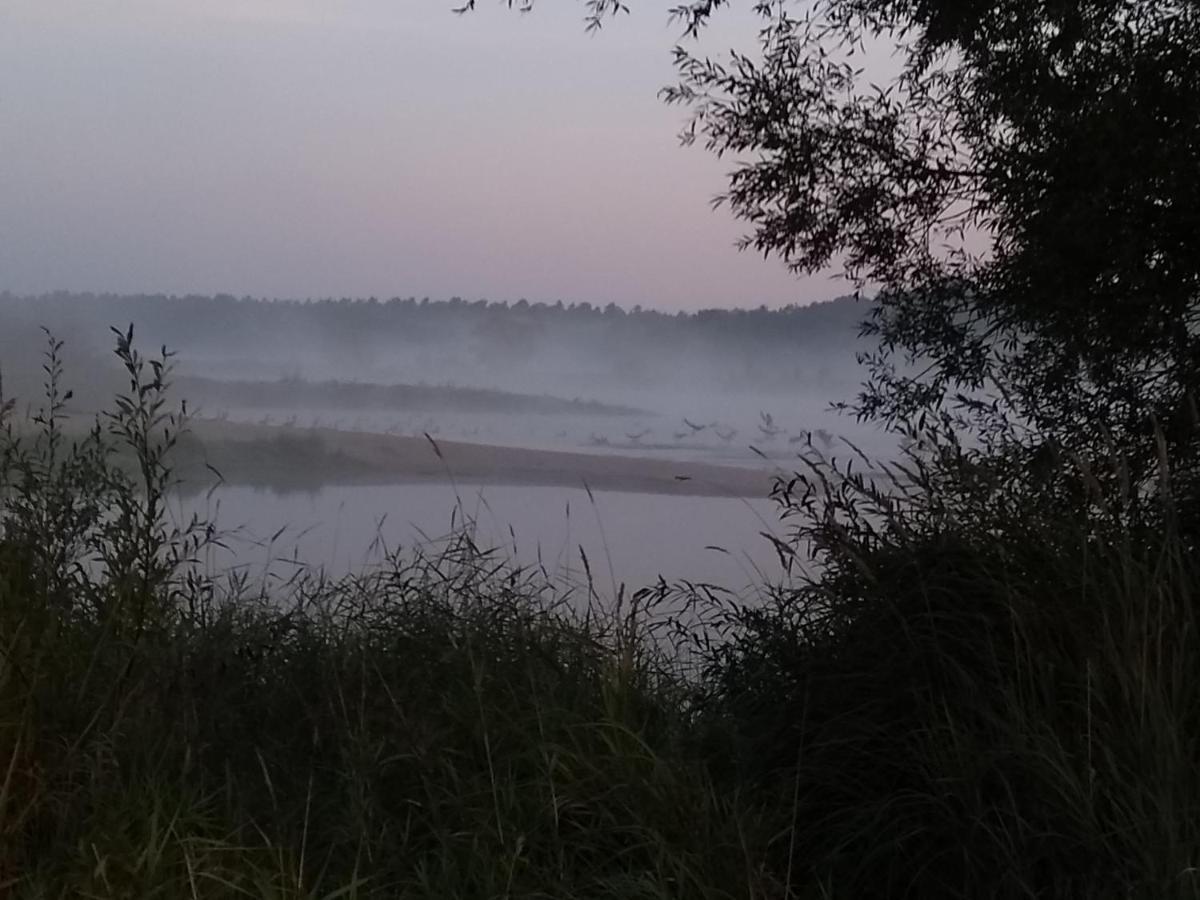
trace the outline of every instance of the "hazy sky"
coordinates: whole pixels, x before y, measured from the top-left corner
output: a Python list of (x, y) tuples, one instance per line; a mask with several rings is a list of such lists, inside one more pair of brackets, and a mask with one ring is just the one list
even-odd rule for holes
[[(529, 16), (506, 12), (493, 0), (469, 16), (453, 16), (451, 0), (4, 0), (0, 5), (0, 288), (227, 293), (282, 297), (391, 295), (577, 301), (683, 308), (804, 302), (836, 296), (845, 285), (824, 277), (797, 281), (778, 262), (733, 249), (741, 227), (727, 212), (709, 209), (728, 164), (676, 141), (684, 110), (663, 106), (655, 92), (672, 78), (670, 51), (678, 36), (661, 3), (648, 0), (595, 35), (585, 35), (577, 0), (542, 0)], [(703, 45), (714, 52), (745, 39), (753, 19), (744, 11), (722, 18)]]

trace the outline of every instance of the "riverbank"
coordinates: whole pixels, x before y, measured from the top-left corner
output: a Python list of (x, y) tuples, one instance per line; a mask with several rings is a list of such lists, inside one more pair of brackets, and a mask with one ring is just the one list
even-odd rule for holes
[(198, 418), (190, 421), (189, 439), (180, 449), (185, 481), (196, 485), (212, 478), (205, 466), (215, 469), (226, 483), (298, 488), (340, 484), (442, 482), (577, 487), (586, 486), (593, 490), (712, 497), (764, 497), (769, 494), (775, 470), (765, 463), (759, 468), (689, 462), (633, 456), (543, 450), (356, 431), (249, 424)]

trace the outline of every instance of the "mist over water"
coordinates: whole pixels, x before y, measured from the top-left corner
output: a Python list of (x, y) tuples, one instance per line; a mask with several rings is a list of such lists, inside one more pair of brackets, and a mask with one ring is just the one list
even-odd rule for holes
[(801, 452), (848, 455), (847, 441), (874, 457), (892, 454), (894, 439), (830, 409), (832, 401), (853, 399), (862, 375), (855, 358), (863, 307), (848, 299), (802, 308), (680, 315), (556, 304), (418, 301), (411, 299), (293, 303), (208, 297), (2, 296), (0, 302), (6, 382), (32, 409), (39, 391), (39, 325), (67, 338), (68, 383), (79, 386), (75, 412), (100, 408), (123, 384), (110, 359), (111, 325), (132, 325), (143, 352), (172, 348), (175, 399), (187, 399), (195, 442), (182, 511), (210, 514), (229, 539), (223, 561), (268, 571), (287, 555), (339, 575), (371, 562), (380, 547), (423, 545), (470, 521), (479, 543), (566, 577), (582, 576), (585, 554), (600, 586), (647, 584), (659, 578), (716, 582), (737, 590), (778, 573), (774, 550), (762, 532), (779, 535), (778, 513), (769, 499), (770, 476), (794, 472)]

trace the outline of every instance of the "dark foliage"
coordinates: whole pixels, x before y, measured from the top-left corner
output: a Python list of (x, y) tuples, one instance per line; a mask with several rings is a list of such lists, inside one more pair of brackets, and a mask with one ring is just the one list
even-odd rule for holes
[[(693, 106), (692, 130), (714, 151), (753, 159), (733, 171), (724, 201), (753, 228), (745, 243), (807, 272), (838, 262), (861, 284), (878, 287), (876, 311), (867, 328), (881, 339), (882, 352), (867, 356), (874, 375), (858, 411), (900, 425), (969, 430), (987, 443), (1041, 445), (1087, 457), (1097, 478), (1114, 485), (1119, 474), (1107, 463), (1116, 449), (1135, 490), (1157, 477), (1163, 451), (1170, 457), (1181, 495), (1196, 483), (1196, 389), (1200, 384), (1200, 257), (1193, 246), (1200, 216), (1200, 10), (1188, 2), (1096, 2), (1049, 4), (1013, 0), (973, 3), (825, 0), (808, 10), (792, 4), (763, 4), (760, 57), (735, 56), (725, 65), (678, 50), (681, 81), (666, 97)], [(722, 3), (706, 2), (683, 11), (696, 28)], [(886, 50), (894, 50), (895, 77), (873, 71)]]

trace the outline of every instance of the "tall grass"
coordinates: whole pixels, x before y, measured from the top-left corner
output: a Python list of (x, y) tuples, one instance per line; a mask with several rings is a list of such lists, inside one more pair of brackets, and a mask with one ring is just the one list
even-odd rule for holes
[[(173, 524), (166, 513), (172, 447), (185, 421), (167, 400), (168, 358), (142, 359), (127, 333), (117, 337), (129, 388), (86, 434), (64, 430), (60, 344), (48, 347), (46, 402), (29, 429), (0, 398), (0, 895), (19, 897), (935, 897), (1195, 897), (1200, 895), (1200, 622), (1196, 610), (1197, 558), (1172, 517), (1099, 519), (1093, 510), (1050, 504), (1009, 484), (947, 484), (947, 466), (913, 470), (886, 489), (824, 463), (778, 489), (782, 511), (800, 523), (790, 552), (812, 552), (822, 565), (809, 577), (740, 605), (702, 587), (661, 585), (618, 610), (580, 609), (589, 598), (477, 546), (466, 531), (440, 548), (393, 555), (376, 571), (334, 580), (306, 572), (286, 583), (255, 583), (235, 572), (214, 575), (193, 564), (220, 535), (201, 520)], [(698, 670), (640, 623), (643, 605), (670, 599), (708, 606), (681, 637)]]
[(131, 387), (82, 441), (62, 438), (59, 345), (52, 343), (40, 432), (6, 430), (0, 628), (0, 890), (15, 896), (144, 896), (715, 897), (763, 895), (770, 881), (750, 851), (758, 824), (734, 797), (719, 795), (688, 745), (686, 705), (668, 660), (600, 616), (583, 619), (549, 581), (498, 559), (463, 535), (436, 553), (397, 557), (370, 575), (331, 580), (309, 573), (269, 590), (238, 577), (204, 577), (190, 562), (216, 534), (200, 522), (171, 527), (162, 500), (170, 483), (165, 454), (180, 423), (165, 401), (166, 359), (140, 359), (125, 335), (119, 346)]
[(1200, 897), (1200, 657), (1200, 562), (1170, 514), (1105, 520), (1095, 503), (1071, 509), (987, 480), (971, 461), (908, 466), (887, 488), (824, 464), (780, 489), (780, 500), (801, 522), (796, 537), (825, 562), (819, 575), (767, 608), (741, 610), (733, 638), (711, 661), (707, 674), (707, 707), (735, 736), (731, 780), (751, 783), (776, 801), (774, 817), (789, 823), (773, 843), (772, 866), (815, 896), (962, 897)]

